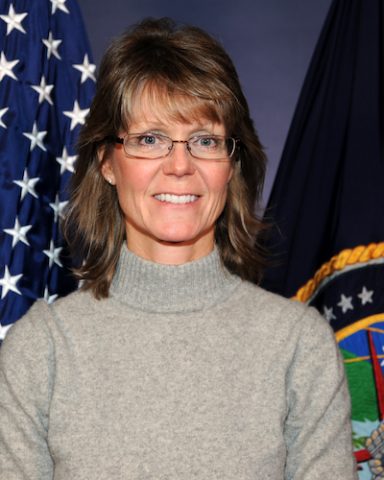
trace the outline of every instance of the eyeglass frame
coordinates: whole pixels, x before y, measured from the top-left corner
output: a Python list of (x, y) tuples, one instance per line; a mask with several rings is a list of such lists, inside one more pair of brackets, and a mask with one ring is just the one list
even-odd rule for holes
[[(174, 143), (183, 143), (185, 144), (190, 155), (194, 158), (204, 161), (219, 161), (222, 159), (218, 158), (213, 159), (198, 157), (192, 154), (189, 142), (194, 138), (209, 136), (223, 138), (227, 141), (228, 140), (233, 140), (233, 147), (232, 151), (230, 155), (228, 155), (228, 159), (232, 158), (239, 144), (240, 139), (235, 137), (227, 137), (219, 135), (199, 135), (190, 137), (188, 140), (173, 140), (172, 138), (162, 134), (154, 134), (170, 140), (172, 144), (167, 153), (158, 157), (140, 157), (129, 154), (126, 151), (124, 143), (126, 138), (131, 135), (141, 135), (145, 136), (146, 132), (139, 132), (137, 133), (127, 133), (124, 137), (120, 137), (116, 135), (111, 135), (106, 137), (104, 140), (113, 143), (118, 143), (123, 145), (125, 155), (130, 158), (137, 158), (145, 160), (155, 160), (168, 157), (171, 153), (173, 149)], [(235, 158), (236, 162), (239, 158)]]

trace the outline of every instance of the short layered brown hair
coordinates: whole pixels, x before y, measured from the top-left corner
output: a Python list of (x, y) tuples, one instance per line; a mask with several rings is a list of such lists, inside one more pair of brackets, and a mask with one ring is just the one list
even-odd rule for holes
[[(125, 225), (115, 189), (103, 179), (101, 166), (112, 146), (105, 140), (123, 131), (129, 131), (133, 100), (145, 90), (147, 95), (152, 95), (164, 109), (164, 115), (179, 121), (190, 121), (191, 115), (224, 124), (227, 135), (239, 139), (233, 162), (234, 173), (229, 184), (226, 205), (215, 226), (215, 241), (224, 265), (232, 272), (249, 281), (259, 282), (264, 258), (256, 240), (263, 225), (254, 212), (261, 195), (265, 171), (265, 156), (252, 122), (247, 104), (233, 63), (221, 45), (204, 31), (196, 27), (176, 24), (168, 18), (145, 20), (115, 40), (105, 53), (99, 70), (95, 97), (85, 124), (80, 134), (76, 170), (71, 182), (71, 197), (64, 225), (65, 234), (72, 252), (79, 265), (75, 272), (83, 282), (83, 289), (90, 289), (97, 298), (107, 297), (125, 237)], [(177, 102), (181, 94), (184, 101)], [(105, 152), (100, 160), (100, 151)]]

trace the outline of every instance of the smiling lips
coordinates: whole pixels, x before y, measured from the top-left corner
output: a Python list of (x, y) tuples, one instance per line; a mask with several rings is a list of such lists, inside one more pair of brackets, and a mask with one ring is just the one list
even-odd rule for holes
[(162, 193), (154, 196), (154, 198), (155, 198), (161, 202), (165, 202), (175, 204), (186, 204), (195, 202), (199, 197), (196, 195), (189, 194), (185, 195), (178, 195), (166, 193)]

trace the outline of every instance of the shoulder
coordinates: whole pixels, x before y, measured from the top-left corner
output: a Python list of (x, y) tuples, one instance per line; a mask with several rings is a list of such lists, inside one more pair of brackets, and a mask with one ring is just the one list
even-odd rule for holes
[(10, 328), (2, 345), (0, 351), (4, 351), (11, 347), (14, 350), (23, 349), (28, 345), (29, 349), (32, 345), (36, 348), (41, 347), (43, 343), (48, 344), (50, 341), (53, 333), (57, 328), (64, 321), (69, 323), (74, 322), (81, 322), (81, 319), (94, 316), (100, 302), (93, 297), (89, 292), (83, 292), (79, 290), (57, 300), (51, 304), (42, 299), (37, 300), (23, 317), (16, 321), (14, 325)]
[(243, 280), (240, 285), (236, 293), (236, 297), (233, 301), (242, 308), (261, 316), (271, 322), (293, 322), (302, 321), (306, 318), (310, 318), (325, 324), (326, 322), (317, 310), (305, 304), (298, 301), (283, 297), (274, 293), (269, 292), (258, 286)]
[(323, 316), (316, 309), (298, 301), (285, 298), (267, 291), (244, 281), (239, 293), (242, 297), (238, 303), (248, 316), (248, 331), (253, 332), (253, 340), (263, 351), (278, 352), (280, 362), (290, 367), (290, 379), (296, 380), (299, 385), (304, 377), (313, 378), (320, 375), (328, 381), (337, 383), (343, 380), (344, 376), (343, 363), (333, 330)]
[(267, 291), (256, 285), (243, 280), (232, 298), (228, 300), (231, 306), (231, 314), (233, 318), (246, 318), (248, 323), (256, 325), (258, 330), (267, 333), (271, 336), (289, 339), (293, 341), (303, 340), (329, 338), (332, 344), (334, 341), (334, 335), (332, 330), (328, 323), (320, 313), (316, 309), (298, 301), (286, 298), (276, 294)]

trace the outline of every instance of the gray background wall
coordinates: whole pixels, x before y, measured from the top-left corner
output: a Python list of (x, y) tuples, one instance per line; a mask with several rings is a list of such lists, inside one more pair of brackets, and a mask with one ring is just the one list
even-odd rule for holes
[(236, 66), (249, 103), (253, 118), (269, 160), (264, 196), (264, 203), (267, 200), (281, 155), (298, 96), (317, 40), (332, 0), (192, 0), (188, 1), (172, 0), (79, 0), (95, 59), (98, 64), (104, 50), (111, 39), (130, 25), (147, 16), (170, 16), (178, 21), (192, 23), (205, 29), (219, 39), (232, 57)]

